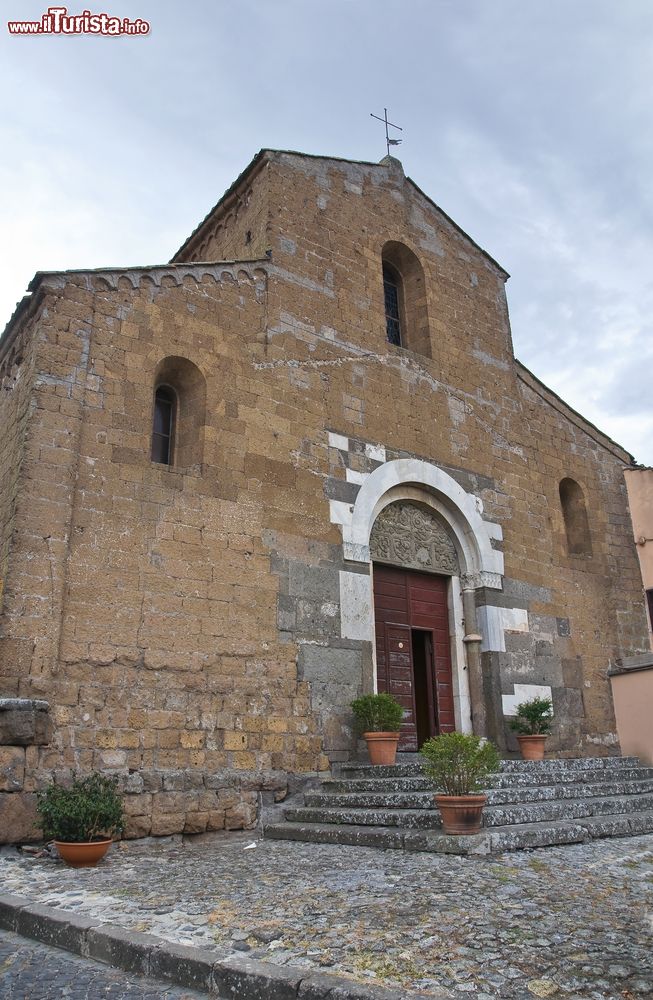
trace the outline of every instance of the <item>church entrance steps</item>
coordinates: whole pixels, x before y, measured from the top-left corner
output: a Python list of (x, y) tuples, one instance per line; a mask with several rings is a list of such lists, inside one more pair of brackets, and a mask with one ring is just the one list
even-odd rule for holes
[[(500, 771), (488, 778), (488, 788), (495, 782), (510, 782), (521, 778), (527, 783), (532, 783), (534, 776), (551, 775), (569, 776), (578, 775), (581, 780), (589, 771), (601, 774), (620, 772), (624, 769), (643, 769), (637, 756), (623, 757), (583, 758), (564, 758), (539, 761), (502, 760)], [(341, 766), (337, 776), (343, 779), (401, 777), (414, 777), (423, 778), (422, 760), (418, 754), (400, 754), (394, 766), (374, 766), (367, 763), (352, 762)]]
[(503, 761), (501, 771), (487, 782), (488, 803), (484, 812), (483, 829), (476, 837), (453, 837), (442, 834), (440, 816), (433, 802), (433, 794), (416, 755), (405, 755), (395, 767), (377, 767), (356, 763), (342, 766), (337, 776), (322, 782), (318, 789), (305, 792), (303, 804), (284, 809), (285, 821), (265, 826), (265, 835), (270, 838), (331, 843), (356, 844), (419, 851), (486, 854), (532, 847), (584, 842), (596, 837), (629, 836), (653, 831), (653, 768), (641, 766), (636, 758), (563, 759), (539, 762)]
[[(548, 785), (528, 787), (487, 789), (488, 806), (493, 806), (574, 799), (601, 798), (628, 795), (653, 795), (653, 776), (645, 780), (637, 780), (571, 785)], [(371, 791), (353, 791), (349, 794), (326, 791), (305, 793), (305, 806), (313, 808), (343, 808), (374, 809), (388, 807), (395, 809), (431, 809), (433, 805), (433, 792), (429, 790), (390, 790), (386, 793), (378, 789)]]

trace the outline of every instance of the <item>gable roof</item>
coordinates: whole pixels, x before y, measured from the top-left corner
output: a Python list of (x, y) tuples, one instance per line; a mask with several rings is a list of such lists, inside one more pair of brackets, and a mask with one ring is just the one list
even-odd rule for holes
[[(231, 200), (241, 186), (247, 181), (251, 181), (266, 161), (276, 156), (289, 156), (309, 160), (320, 160), (376, 168), (383, 167), (386, 158), (380, 162), (376, 162), (305, 153), (292, 150), (277, 150), (263, 147), (252, 159), (218, 201), (190, 234), (171, 259), (172, 264), (176, 261), (206, 224), (219, 209)], [(460, 234), (481, 253), (506, 279), (510, 277), (509, 273), (437, 204), (407, 175), (406, 180), (423, 199), (430, 205)]]

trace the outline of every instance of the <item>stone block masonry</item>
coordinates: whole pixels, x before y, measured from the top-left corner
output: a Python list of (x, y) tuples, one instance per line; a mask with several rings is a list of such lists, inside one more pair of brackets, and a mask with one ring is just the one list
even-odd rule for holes
[[(49, 740), (6, 745), (7, 790), (16, 817), (3, 825), (6, 839), (23, 838), (35, 790), (52, 777), (98, 769), (119, 773), (126, 784), (130, 836), (252, 826), (264, 797), (282, 797), (290, 783), (320, 773), (357, 750), (348, 702), (377, 683), (372, 624), (358, 613), (373, 586), (368, 540), (351, 531), (353, 511), (372, 476), (389, 483), (396, 470), (427, 470), (422, 482), (398, 482), (387, 490), (411, 491), (412, 501), (434, 503), (443, 518), (460, 511), (460, 545), (480, 557), (479, 572), (450, 583), (453, 655), (466, 677), (465, 620), (474, 608), (486, 633), (477, 656), (496, 738), (508, 745), (501, 706), (518, 685), (546, 685), (556, 692), (559, 754), (616, 752), (607, 662), (637, 652), (647, 640), (637, 565), (628, 534), (623, 469), (632, 458), (556, 398), (513, 359), (502, 269), (405, 177), (397, 161), (364, 164), (264, 151), (166, 266), (37, 274), (0, 343), (0, 451), (1, 695), (49, 702)], [(406, 269), (405, 347), (387, 341), (382, 276), (384, 254)], [(570, 552), (558, 484), (571, 476), (584, 497), (592, 551)], [(155, 393), (162, 386), (176, 399), (169, 464), (151, 461)]]

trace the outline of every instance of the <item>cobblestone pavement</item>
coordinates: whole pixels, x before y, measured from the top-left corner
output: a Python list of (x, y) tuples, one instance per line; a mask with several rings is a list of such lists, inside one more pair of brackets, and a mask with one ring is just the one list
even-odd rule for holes
[(359, 981), (428, 990), (442, 987), (483, 1000), (496, 997), (526, 1000), (534, 997), (596, 998), (653, 998), (653, 836), (648, 836), (506, 854), (489, 859), (382, 851), (366, 848), (254, 840), (251, 834), (214, 835), (186, 840), (173, 839), (117, 844), (97, 869), (69, 869), (47, 857), (33, 858), (5, 848), (0, 854), (0, 882), (4, 891), (182, 943), (228, 952), (242, 952), (268, 962), (347, 975)]
[(4, 1000), (96, 1000), (103, 997), (112, 1000), (205, 1000), (205, 995), (196, 992), (169, 987), (153, 980), (125, 973), (107, 966), (80, 958), (63, 951), (21, 938), (14, 934), (0, 931), (0, 997)]

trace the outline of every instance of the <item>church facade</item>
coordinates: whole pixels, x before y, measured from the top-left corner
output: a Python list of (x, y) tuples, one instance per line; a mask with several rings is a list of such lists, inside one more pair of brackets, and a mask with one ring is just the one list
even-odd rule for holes
[(488, 735), (506, 754), (515, 748), (507, 723), (517, 703), (539, 693), (551, 697), (555, 713), (550, 750), (566, 757), (619, 753), (607, 668), (613, 661), (648, 648), (641, 584), (623, 480), (633, 458), (539, 382), (513, 356), (503, 270), (409, 179), (393, 157), (374, 164), (263, 150), (166, 266), (36, 274), (0, 345), (2, 427), (0, 521), (2, 596), (0, 663), (4, 714), (23, 720), (23, 737), (0, 719), (6, 777), (0, 796), (3, 839), (27, 839), (35, 790), (51, 777), (98, 768), (123, 775), (130, 836), (249, 827), (264, 803), (282, 799), (295, 781), (356, 753), (349, 702), (361, 693), (388, 689), (406, 708), (400, 750), (415, 750), (430, 734), (453, 729)]

